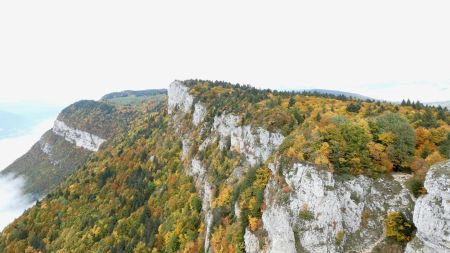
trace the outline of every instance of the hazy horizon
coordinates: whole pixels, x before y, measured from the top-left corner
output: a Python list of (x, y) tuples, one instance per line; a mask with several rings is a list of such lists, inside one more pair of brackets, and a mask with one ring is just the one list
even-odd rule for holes
[(72, 3), (53, 0), (4, 1), (0, 3), (0, 51), (1, 85), (6, 92), (0, 93), (0, 102), (33, 101), (67, 105), (81, 99), (97, 99), (109, 92), (125, 90), (136, 90), (165, 87), (174, 80), (196, 79), (219, 80), (250, 85), (260, 88), (283, 89), (329, 89), (355, 93), (388, 101), (419, 100), (424, 102), (445, 101), (450, 100), (450, 77), (447, 70), (450, 65), (450, 37), (446, 31), (450, 22), (445, 1), (378, 1), (369, 3), (357, 1), (321, 2), (286, 1), (282, 4), (265, 1), (230, 1), (214, 4), (204, 0), (159, 2), (135, 1), (131, 4), (112, 1), (79, 1)]

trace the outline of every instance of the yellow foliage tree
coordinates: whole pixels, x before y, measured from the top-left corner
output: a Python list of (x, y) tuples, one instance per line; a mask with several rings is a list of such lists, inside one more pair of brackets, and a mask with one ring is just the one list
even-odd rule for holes
[(368, 148), (370, 155), (374, 161), (381, 169), (381, 171), (391, 172), (393, 169), (393, 165), (391, 161), (390, 161), (387, 152), (386, 154), (386, 149), (384, 145), (378, 143), (370, 142), (369, 141)]
[(251, 231), (255, 231), (257, 230), (259, 226), (259, 222), (258, 218), (250, 216), (248, 218), (249, 222), (249, 226)]
[(223, 189), (221, 190), (217, 199), (217, 204), (220, 208), (220, 206), (225, 206), (229, 204), (231, 200), (232, 187), (227, 185), (228, 186), (223, 187)]
[(317, 152), (317, 155), (314, 162), (318, 165), (324, 165), (329, 167), (332, 166), (328, 158), (330, 153), (330, 145), (326, 142), (322, 143), (322, 144)]
[(428, 156), (425, 160), (430, 166), (436, 163), (444, 160), (444, 159), (440, 154), (438, 151), (436, 151), (434, 152)]
[(268, 182), (272, 174), (271, 173), (270, 169), (266, 168), (268, 167), (264, 167), (259, 169), (256, 171), (256, 177), (255, 186), (260, 189), (264, 189)]
[(387, 146), (393, 143), (395, 139), (395, 135), (393, 133), (389, 132), (384, 132), (386, 133), (381, 133), (379, 136), (379, 140), (385, 145)]
[(409, 241), (411, 239), (411, 235), (414, 229), (413, 224), (408, 221), (401, 212), (392, 212), (387, 215), (385, 222), (386, 232), (386, 236), (394, 239), (401, 242)]
[(222, 227), (224, 226), (221, 226), (215, 230), (211, 237), (211, 244), (212, 252), (216, 252), (220, 253), (227, 252), (226, 249), (227, 249), (226, 245), (225, 234), (225, 229)]

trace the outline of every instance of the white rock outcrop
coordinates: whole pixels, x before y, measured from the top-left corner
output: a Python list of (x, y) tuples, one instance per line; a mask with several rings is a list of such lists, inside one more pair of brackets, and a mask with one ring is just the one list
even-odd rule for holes
[(191, 107), (193, 103), (193, 96), (189, 95), (188, 88), (179, 81), (174, 81), (169, 85), (168, 94), (168, 112), (171, 113), (178, 107), (182, 112), (188, 113), (191, 109)]
[[(274, 187), (277, 187), (275, 181), (270, 180), (269, 184), (265, 191), (265, 200), (268, 205), (267, 209), (263, 212), (262, 217), (263, 225), (268, 234), (268, 248), (265, 252), (274, 253), (284, 252), (289, 253), (296, 253), (295, 238), (292, 225), (293, 225), (291, 217), (289, 213), (289, 209), (281, 203), (276, 203), (276, 201), (270, 201), (271, 193), (274, 189)], [(249, 242), (245, 241), (246, 245)]]
[(200, 161), (196, 159), (193, 159), (191, 163), (191, 166), (189, 170), (188, 169), (188, 174), (197, 178), (199, 182), (201, 182), (203, 181), (206, 170), (203, 166), (202, 166)]
[(193, 124), (196, 126), (202, 122), (203, 121), (206, 114), (206, 110), (205, 106), (204, 106), (200, 103), (196, 103), (194, 107), (193, 118)]
[(281, 168), (286, 182), (291, 192), (282, 191), (282, 187), (272, 179), (267, 186), (265, 200), (267, 207), (262, 216), (264, 227), (268, 234), (269, 252), (296, 252), (299, 247), (308, 252), (326, 253), (351, 251), (358, 252), (363, 252), (372, 247), (383, 238), (384, 218), (389, 211), (398, 210), (407, 214), (412, 212), (413, 202), (407, 190), (394, 180), (389, 178), (371, 179), (365, 176), (351, 177), (341, 180), (336, 179), (334, 174), (308, 165), (294, 164), (292, 168)]
[(41, 150), (46, 155), (48, 159), (51, 164), (56, 166), (57, 165), (61, 162), (57, 160), (54, 157), (53, 150), (53, 146), (47, 142), (42, 138), (41, 138), (38, 143)]
[(39, 142), (40, 147), (42, 152), (46, 154), (47, 156), (51, 156), (52, 154), (52, 149), (53, 149), (52, 145), (46, 142), (41, 138)]
[(265, 162), (284, 140), (284, 136), (279, 133), (272, 133), (260, 127), (253, 128), (249, 125), (243, 126), (239, 126), (240, 119), (238, 116), (230, 114), (223, 114), (223, 115), (215, 117), (213, 127), (220, 137), (219, 142), (221, 149), (226, 148), (229, 144), (231, 149), (238, 151), (246, 156), (246, 158), (250, 165), (253, 166), (261, 162)]
[(105, 140), (105, 139), (90, 133), (77, 129), (67, 126), (63, 121), (56, 120), (52, 129), (53, 133), (62, 137), (67, 141), (76, 145), (77, 146), (87, 149), (91, 151), (97, 151)]
[(250, 232), (248, 228), (245, 231), (244, 237), (245, 245), (245, 252), (248, 253), (257, 253), (261, 252), (260, 248), (259, 247), (259, 241), (257, 237), (251, 232)]
[(417, 230), (416, 237), (407, 245), (406, 252), (410, 253), (417, 252), (421, 252), (425, 253), (432, 252), (450, 252), (450, 160), (431, 167), (426, 176), (424, 185), (427, 190), (428, 194), (417, 199), (414, 211), (413, 220)]
[(204, 247), (206, 252), (210, 251), (209, 250), (209, 243), (210, 239), (211, 229), (213, 218), (211, 202), (212, 200), (212, 186), (206, 181), (205, 181), (203, 189), (202, 209), (205, 215), (206, 236), (205, 241)]
[(190, 141), (187, 139), (183, 139), (182, 142), (182, 150), (181, 159), (184, 160), (186, 159), (189, 153), (190, 145)]

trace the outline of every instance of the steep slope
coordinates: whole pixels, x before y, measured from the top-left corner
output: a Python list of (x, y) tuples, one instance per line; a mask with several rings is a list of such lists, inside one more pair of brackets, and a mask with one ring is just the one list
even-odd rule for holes
[[(421, 184), (429, 165), (445, 159), (445, 148), (450, 130), (445, 120), (438, 118), (437, 112), (430, 108), (437, 127), (424, 128), (414, 121), (425, 111), (390, 104), (361, 102), (357, 111), (347, 107), (355, 101), (259, 90), (246, 86), (234, 86), (226, 83), (191, 80), (182, 82), (176, 81), (170, 85), (167, 102), (150, 112), (137, 115), (124, 135), (118, 135), (106, 142), (84, 165), (40, 202), (2, 232), (0, 239), (0, 250), (6, 252), (22, 252), (38, 250), (50, 252), (328, 252), (387, 252), (402, 249), (411, 238), (414, 198), (412, 194), (424, 194)], [(401, 223), (390, 224), (388, 217), (400, 217)]]
[(24, 192), (33, 196), (37, 199), (47, 193), (56, 185), (62, 181), (76, 169), (84, 164), (92, 154), (100, 149), (102, 144), (116, 135), (126, 132), (128, 125), (136, 116), (139, 113), (140, 107), (128, 108), (127, 109), (104, 102), (90, 101), (84, 100), (75, 103), (66, 108), (60, 113), (51, 130), (47, 131), (35, 145), (25, 154), (1, 172), (1, 175), (11, 177), (22, 177), (26, 180)]

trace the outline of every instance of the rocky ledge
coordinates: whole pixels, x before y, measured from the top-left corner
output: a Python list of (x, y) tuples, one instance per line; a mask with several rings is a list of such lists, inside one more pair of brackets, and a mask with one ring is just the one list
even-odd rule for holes
[(105, 139), (90, 133), (77, 129), (70, 127), (63, 122), (58, 120), (56, 120), (52, 129), (53, 133), (62, 137), (67, 141), (76, 145), (77, 146), (87, 149), (91, 151), (98, 151), (101, 145), (105, 140)]

